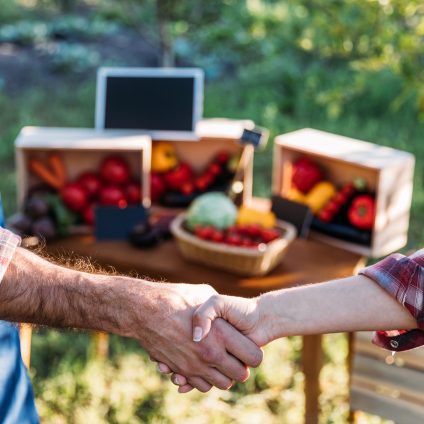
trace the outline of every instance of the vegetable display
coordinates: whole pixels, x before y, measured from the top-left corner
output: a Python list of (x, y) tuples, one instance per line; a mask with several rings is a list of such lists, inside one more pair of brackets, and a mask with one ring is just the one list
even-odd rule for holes
[(273, 212), (266, 212), (259, 210), (242, 206), (238, 210), (229, 198), (221, 193), (209, 193), (201, 196), (195, 200), (187, 213), (185, 223), (186, 228), (199, 238), (203, 240), (251, 249), (260, 249), (264, 244), (269, 243), (281, 237), (281, 230), (276, 226), (277, 222), (276, 217)]
[(189, 163), (179, 160), (177, 156), (175, 148), (171, 143), (155, 142), (153, 146), (152, 155), (152, 180), (151, 197), (153, 203), (158, 203), (164, 206), (179, 207), (186, 207), (198, 196), (206, 192), (217, 191), (224, 192), (232, 180), (235, 171), (232, 167), (235, 158), (238, 164), (238, 156), (232, 156), (228, 151), (219, 151), (205, 169), (196, 174)]
[[(29, 170), (36, 179), (55, 194), (62, 207), (77, 216), (76, 222), (94, 225), (95, 205), (124, 207), (128, 205), (140, 204), (142, 195), (140, 183), (131, 173), (130, 166), (124, 157), (114, 154), (109, 155), (102, 160), (97, 170), (88, 170), (83, 172), (72, 181), (68, 180), (65, 166), (62, 157), (56, 152), (47, 154), (47, 161), (43, 161), (38, 157), (30, 158), (28, 164)], [(30, 206), (32, 202), (30, 192), (27, 198)], [(155, 190), (152, 179), (152, 193)], [(30, 207), (31, 212), (35, 208)], [(44, 229), (47, 224), (43, 223)], [(58, 208), (56, 201), (56, 209)]]
[(305, 204), (309, 207), (314, 215), (312, 222), (312, 228), (316, 229), (323, 233), (357, 243), (367, 245), (371, 244), (371, 234), (374, 224), (376, 210), (375, 195), (367, 186), (366, 181), (358, 177), (344, 183), (340, 188), (326, 179), (325, 168), (321, 167), (310, 158), (302, 156), (294, 162), (292, 170), (292, 185), (287, 194), (287, 198), (293, 201)]

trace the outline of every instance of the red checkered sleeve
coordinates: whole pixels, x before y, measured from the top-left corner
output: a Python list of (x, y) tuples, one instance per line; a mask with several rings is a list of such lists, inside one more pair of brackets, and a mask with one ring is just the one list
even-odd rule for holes
[(17, 236), (9, 231), (4, 229), (0, 227), (0, 284), (8, 267), (8, 266), (12, 258), (17, 247), (21, 241), (20, 237)]
[(379, 331), (374, 334), (373, 342), (378, 345), (389, 350), (396, 351), (408, 350), (414, 348), (424, 345), (424, 248), (410, 256), (406, 256), (399, 254), (394, 254), (389, 256), (376, 264), (361, 270), (360, 273), (370, 278), (376, 282), (398, 301), (407, 308), (417, 321), (418, 325), (418, 329), (407, 330), (385, 331)]

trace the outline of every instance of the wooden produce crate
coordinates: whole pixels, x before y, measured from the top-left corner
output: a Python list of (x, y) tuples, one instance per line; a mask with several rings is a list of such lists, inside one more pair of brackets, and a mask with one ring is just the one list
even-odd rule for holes
[[(244, 130), (254, 130), (255, 124), (249, 120), (236, 120), (221, 118), (213, 118), (211, 119), (203, 119), (197, 125), (196, 130), (197, 140), (153, 140), (153, 144), (158, 141), (165, 141), (174, 144), (179, 161), (188, 163), (195, 174), (201, 174), (211, 162), (218, 152), (226, 151), (233, 155), (241, 155), (242, 159), (236, 176), (239, 182), (236, 188), (241, 194), (240, 204), (251, 200), (252, 192), (254, 146), (251, 144), (246, 144), (241, 140)], [(265, 140), (267, 137), (267, 131), (265, 130)]]
[(46, 161), (48, 154), (54, 151), (59, 153), (63, 160), (69, 181), (73, 181), (83, 172), (97, 170), (103, 159), (109, 155), (114, 154), (121, 156), (129, 163), (132, 172), (140, 181), (142, 189), (142, 206), (150, 207), (150, 173), (151, 151), (151, 140), (149, 136), (139, 134), (133, 131), (119, 131), (111, 130), (103, 131), (81, 128), (57, 128), (35, 127), (24, 127), (20, 132), (15, 142), (17, 173), (18, 206), (20, 207), (29, 189), (41, 181), (29, 172), (28, 165), (30, 158), (35, 158)]
[(370, 242), (366, 245), (344, 240), (340, 237), (330, 236), (317, 231), (312, 231), (312, 236), (334, 245), (371, 257), (379, 257), (390, 253), (406, 245), (413, 186), (413, 176), (415, 160), (413, 154), (366, 142), (308, 128), (277, 136), (274, 145), (273, 184), (273, 194), (286, 197), (291, 187), (292, 165), (300, 157), (308, 157), (320, 166), (325, 174), (325, 179), (339, 187), (359, 177), (364, 180), (371, 191), (375, 192), (376, 212), (374, 223), (371, 233)]

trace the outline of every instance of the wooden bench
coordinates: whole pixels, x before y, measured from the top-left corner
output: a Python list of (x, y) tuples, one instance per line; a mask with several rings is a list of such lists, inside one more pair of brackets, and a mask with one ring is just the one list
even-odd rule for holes
[(354, 334), (350, 399), (350, 405), (354, 421), (356, 415), (354, 411), (362, 411), (389, 419), (402, 424), (411, 424), (424, 423), (424, 349), (416, 349), (395, 354), (394, 356), (389, 352), (370, 343), (372, 332), (359, 332)]

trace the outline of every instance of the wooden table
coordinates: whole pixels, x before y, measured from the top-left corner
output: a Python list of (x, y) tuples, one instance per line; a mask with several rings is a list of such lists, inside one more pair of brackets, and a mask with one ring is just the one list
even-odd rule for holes
[[(70, 253), (94, 258), (100, 265), (113, 266), (120, 272), (126, 273), (135, 271), (141, 276), (173, 282), (198, 283), (209, 283), (220, 293), (249, 297), (271, 290), (345, 277), (356, 273), (359, 267), (364, 266), (364, 258), (359, 255), (349, 252), (312, 240), (295, 240), (289, 248), (280, 265), (271, 273), (265, 277), (245, 278), (236, 276), (226, 272), (211, 269), (184, 261), (181, 257), (174, 242), (168, 241), (155, 248), (143, 250), (137, 249), (125, 242), (97, 242), (90, 236), (79, 236), (58, 241), (48, 246), (49, 253), (54, 255), (69, 256)], [(322, 365), (321, 335), (303, 336), (302, 360), (305, 379), (305, 423), (314, 424), (318, 422), (320, 389), (319, 376)]]

